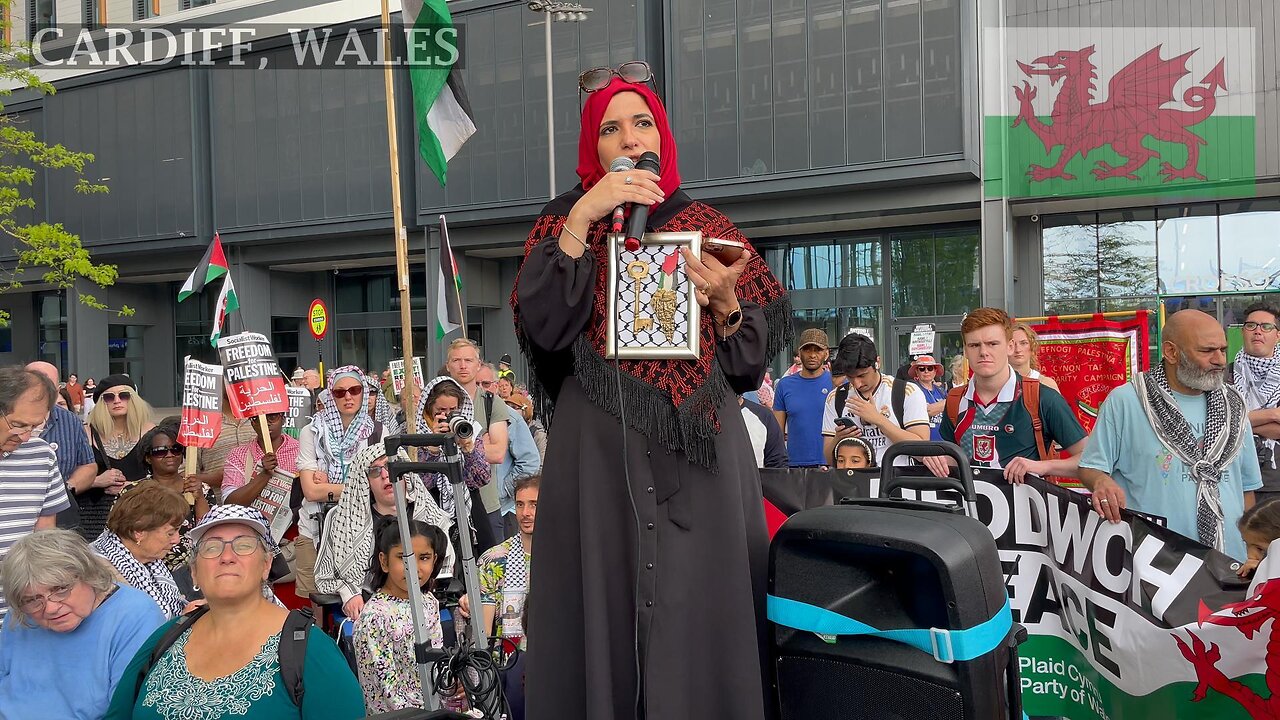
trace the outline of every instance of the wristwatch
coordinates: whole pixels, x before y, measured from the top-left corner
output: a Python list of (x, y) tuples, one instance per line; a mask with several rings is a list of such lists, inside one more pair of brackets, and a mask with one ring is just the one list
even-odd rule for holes
[(742, 320), (742, 314), (740, 306), (738, 308), (727, 314), (723, 322), (717, 319), (717, 323), (726, 328), (732, 327), (737, 324)]

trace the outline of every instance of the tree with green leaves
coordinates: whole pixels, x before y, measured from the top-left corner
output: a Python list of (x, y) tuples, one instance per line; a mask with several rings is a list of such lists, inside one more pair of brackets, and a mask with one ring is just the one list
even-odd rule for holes
[[(4, 112), (4, 104), (0, 99), (0, 232), (12, 239), (14, 260), (0, 263), (0, 294), (22, 288), (24, 282), (36, 282), (67, 291), (83, 279), (103, 289), (115, 283), (118, 273), (116, 265), (95, 263), (77, 235), (66, 230), (61, 223), (24, 221), (21, 209), (36, 210), (36, 203), (32, 191), (38, 170), (68, 170), (74, 174), (75, 192), (87, 195), (109, 192), (107, 186), (99, 181), (92, 181), (85, 176), (85, 168), (95, 160), (92, 153), (73, 151), (60, 144), (50, 145), (38, 138), (35, 132), (24, 128), (20, 119)], [(14, 87), (53, 95), (55, 88), (32, 71), (34, 59), (30, 44), (25, 42), (6, 42), (0, 38), (0, 98), (11, 96)], [(79, 302), (95, 309), (112, 310), (94, 295), (79, 291)], [(1, 0), (4, 28), (10, 27), (10, 0)], [(131, 308), (124, 306), (112, 311), (125, 316), (134, 314)], [(0, 327), (8, 323), (7, 313), (0, 311)]]

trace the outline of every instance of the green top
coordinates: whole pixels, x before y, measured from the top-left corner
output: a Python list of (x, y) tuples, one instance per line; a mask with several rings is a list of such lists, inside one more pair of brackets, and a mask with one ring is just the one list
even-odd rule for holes
[[(942, 439), (957, 444), (969, 457), (973, 467), (1002, 468), (1015, 457), (1039, 459), (1031, 416), (1024, 406), (1022, 396), (1022, 377), (1011, 370), (1009, 379), (995, 399), (985, 406), (974, 401), (974, 386), (970, 384), (960, 408), (960, 416), (954, 426), (945, 412), (939, 430)], [(1063, 448), (1069, 448), (1087, 436), (1072, 410), (1060, 393), (1042, 384), (1040, 388), (1040, 412), (1046, 448), (1055, 442)]]
[(271, 637), (249, 664), (233, 674), (208, 682), (189, 674), (185, 660), (185, 647), (190, 631), (185, 632), (158, 661), (143, 684), (140, 697), (133, 695), (138, 676), (152, 650), (171, 625), (180, 619), (176, 618), (155, 631), (142, 646), (124, 671), (108, 708), (106, 720), (209, 720), (228, 717), (250, 720), (353, 720), (366, 717), (362, 691), (349, 666), (332, 640), (317, 628), (312, 627), (308, 638), (303, 673), (303, 708), (300, 714), (284, 686), (278, 663), (279, 632)]

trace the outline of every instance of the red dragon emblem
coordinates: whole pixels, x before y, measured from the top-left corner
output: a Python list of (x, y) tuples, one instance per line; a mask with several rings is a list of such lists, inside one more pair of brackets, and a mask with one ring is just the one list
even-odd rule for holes
[(1220, 610), (1212, 613), (1201, 602), (1199, 623), (1235, 627), (1248, 639), (1259, 633), (1266, 622), (1273, 621), (1266, 649), (1266, 683), (1272, 694), (1266, 700), (1245, 684), (1232, 680), (1216, 667), (1221, 655), (1218, 645), (1210, 644), (1207, 648), (1203, 641), (1193, 633), (1187, 632), (1191, 639), (1190, 646), (1175, 634), (1174, 638), (1181, 653), (1195, 668), (1198, 684), (1191, 699), (1196, 702), (1202, 701), (1210, 688), (1238, 702), (1254, 720), (1280, 720), (1280, 633), (1275, 632), (1280, 620), (1280, 579), (1271, 579), (1261, 584), (1255, 594), (1240, 602), (1226, 605)]
[(1194, 110), (1164, 108), (1174, 100), (1173, 91), (1178, 82), (1190, 72), (1186, 64), (1196, 49), (1168, 60), (1160, 58), (1161, 45), (1156, 45), (1116, 73), (1108, 84), (1108, 98), (1105, 102), (1093, 103), (1097, 71), (1090, 58), (1096, 50), (1091, 46), (1075, 51), (1062, 50), (1018, 65), (1026, 76), (1047, 75), (1052, 85), (1064, 81), (1053, 105), (1051, 125), (1041, 122), (1031, 105), (1037, 91), (1027, 80), (1012, 88), (1021, 108), (1011, 127), (1025, 122), (1043, 144), (1047, 155), (1057, 146), (1063, 147), (1057, 161), (1051, 168), (1030, 164), (1027, 174), (1033, 182), (1057, 178), (1072, 180), (1076, 177), (1064, 171), (1068, 163), (1076, 156), (1086, 157), (1089, 152), (1108, 145), (1126, 161), (1117, 167), (1099, 159), (1091, 173), (1099, 180), (1116, 177), (1139, 180), (1135, 172), (1160, 154), (1142, 144), (1146, 136), (1187, 147), (1187, 162), (1181, 167), (1174, 167), (1168, 162), (1161, 162), (1159, 173), (1165, 182), (1185, 178), (1206, 179), (1198, 170), (1200, 146), (1208, 143), (1189, 129), (1211, 116), (1216, 108), (1215, 91), (1226, 89), (1223, 59), (1196, 85), (1183, 92), (1183, 102)]

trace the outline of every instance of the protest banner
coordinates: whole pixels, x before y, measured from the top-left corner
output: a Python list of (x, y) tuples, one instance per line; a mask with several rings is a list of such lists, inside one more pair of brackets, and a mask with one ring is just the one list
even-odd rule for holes
[(1082, 322), (1065, 322), (1054, 316), (1032, 327), (1039, 337), (1040, 345), (1038, 356), (1041, 372), (1057, 381), (1061, 393), (1073, 410), (1087, 433), (1092, 431), (1101, 404), (1112, 389), (1129, 381), (1135, 373), (1148, 370), (1148, 312), (1139, 309), (1133, 317), (1119, 320), (1106, 318), (1096, 315)]
[(271, 345), (265, 336), (257, 333), (246, 332), (218, 339), (218, 352), (222, 362), (228, 390), (228, 395), (233, 414), (237, 418), (258, 416), (262, 435), (267, 438), (266, 452), (272, 452), (265, 415), (277, 413), (289, 413), (289, 403), (284, 378), (275, 359)]
[[(389, 363), (393, 386), (393, 393), (398, 397), (402, 392), (405, 386), (405, 373), (403, 360), (391, 360)], [(413, 371), (418, 390), (424, 388), (425, 382), (422, 369), (421, 356), (415, 356), (412, 361), (413, 363)]]
[[(198, 448), (212, 448), (220, 433), (222, 421), (221, 411), (223, 394), (223, 367), (216, 365), (210, 365), (195, 360), (188, 356), (184, 362), (184, 382), (181, 421), (176, 441), (185, 447), (185, 474), (192, 475), (196, 473)], [(184, 493), (190, 504), (194, 505), (194, 496), (190, 493)]]
[[(1236, 577), (1237, 561), (1131, 512), (1119, 524), (1109, 523), (1092, 510), (1085, 495), (1034, 478), (1021, 485), (1009, 484), (997, 470), (978, 470), (976, 516), (994, 535), (1007, 581), (1014, 621), (1028, 629), (1028, 639), (1019, 647), (1022, 693), (1026, 715), (1084, 720), (1154, 718), (1236, 720), (1277, 717), (1267, 686), (1280, 687), (1280, 637), (1273, 629), (1280, 621), (1280, 579), (1264, 581), (1253, 596), (1245, 598), (1249, 582)], [(782, 471), (761, 470), (766, 497), (787, 508), (825, 504), (826, 493), (820, 489), (794, 490), (795, 478)], [(827, 472), (833, 497), (877, 497), (880, 480), (875, 471)], [(925, 492), (918, 499), (938, 501), (937, 493)]]
[(284, 429), (289, 430), (299, 429), (299, 420), (307, 414), (307, 408), (311, 401), (311, 392), (306, 388), (289, 385), (286, 389), (288, 397), (289, 408), (285, 418)]

